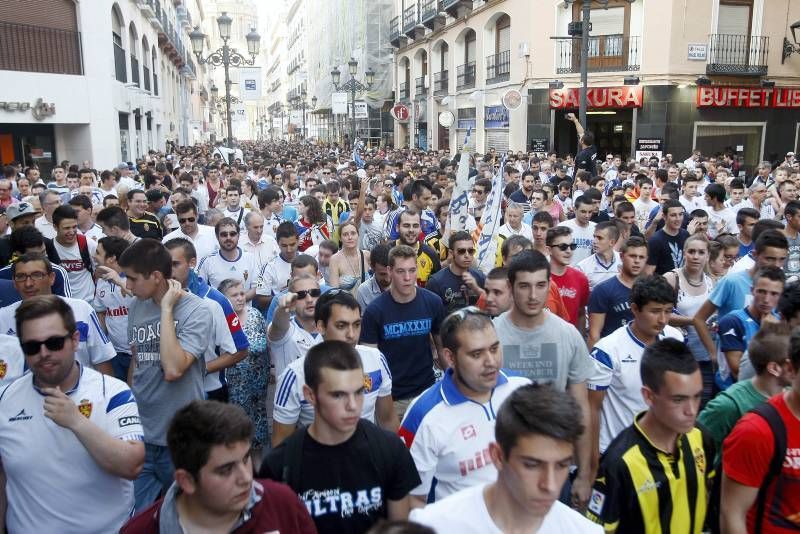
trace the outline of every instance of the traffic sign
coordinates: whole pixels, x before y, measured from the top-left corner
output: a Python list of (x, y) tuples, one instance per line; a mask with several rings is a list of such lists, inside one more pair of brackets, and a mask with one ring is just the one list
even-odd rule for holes
[(400, 103), (396, 103), (391, 110), (392, 115), (398, 122), (406, 122), (410, 119), (411, 113), (407, 105)]

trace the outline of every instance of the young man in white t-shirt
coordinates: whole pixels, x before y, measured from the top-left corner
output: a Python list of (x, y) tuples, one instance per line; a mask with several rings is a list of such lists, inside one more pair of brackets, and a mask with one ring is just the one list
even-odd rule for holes
[(223, 280), (230, 279), (235, 279), (242, 282), (246, 293), (246, 297), (248, 301), (252, 300), (256, 293), (256, 289), (260, 268), (255, 257), (238, 246), (240, 233), (239, 228), (235, 220), (225, 217), (215, 225), (215, 231), (219, 246), (219, 250), (201, 259), (197, 267), (197, 274), (201, 277), (212, 287), (216, 289)]
[(592, 201), (580, 195), (575, 201), (575, 218), (560, 223), (559, 226), (565, 226), (572, 230), (573, 241), (577, 246), (572, 256), (571, 265), (575, 266), (584, 259), (591, 256), (594, 237), (594, 231), (596, 223), (590, 221), (594, 211)]
[(620, 254), (614, 249), (619, 238), (619, 230), (615, 222), (611, 221), (599, 222), (595, 229), (593, 243), (594, 254), (578, 263), (576, 267), (585, 274), (588, 279), (591, 291), (600, 283), (617, 275), (622, 267)]
[(236, 221), (241, 231), (246, 230), (244, 217), (249, 210), (241, 206), (240, 197), (240, 190), (235, 186), (227, 186), (225, 193), (225, 207), (223, 211), (223, 216), (228, 217)]
[(438, 532), (456, 532), (460, 534), (499, 534), (503, 532), (538, 532), (550, 534), (602, 534), (604, 528), (593, 523), (557, 500), (567, 479), (579, 436), (585, 431), (579, 407), (570, 395), (545, 385), (527, 385), (513, 391), (498, 411), (494, 431), (495, 440), (488, 445), (488, 451), (483, 454), (497, 469), (496, 481), (486, 484), (479, 484), (454, 494), (424, 508), (412, 510), (409, 520), (431, 527)]
[(639, 193), (639, 197), (633, 203), (635, 210), (636, 223), (638, 228), (645, 228), (651, 211), (657, 206), (656, 202), (652, 200), (653, 182), (650, 178), (644, 178), (638, 179)]
[(77, 214), (72, 206), (67, 205), (58, 207), (53, 214), (53, 223), (56, 229), (56, 235), (53, 243), (62, 265), (68, 273), (73, 298), (90, 302), (94, 299), (95, 287), (93, 276), (93, 258), (97, 245), (95, 241), (79, 234)]

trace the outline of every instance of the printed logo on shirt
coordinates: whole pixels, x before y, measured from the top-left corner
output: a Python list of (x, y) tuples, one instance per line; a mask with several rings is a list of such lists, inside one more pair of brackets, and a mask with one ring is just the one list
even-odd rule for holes
[(5, 378), (7, 371), (7, 364), (4, 360), (0, 360), (0, 379), (1, 379)]
[(577, 293), (576, 289), (572, 288), (562, 287), (563, 288), (559, 288), (559, 292), (562, 297), (563, 298), (574, 299)]
[(25, 411), (23, 408), (18, 414), (10, 418), (9, 419), (10, 422), (13, 422), (29, 420), (33, 418), (34, 417), (26, 415)]
[(701, 447), (696, 447), (693, 452), (697, 469), (702, 473), (705, 473), (706, 469), (706, 463), (704, 451)]
[(123, 427), (135, 425), (140, 425), (140, 418), (137, 416), (125, 416), (127, 417), (122, 417), (118, 419), (118, 424), (120, 428)]
[(735, 336), (737, 335), (735, 330), (736, 329), (732, 328), (731, 329), (723, 334), (723, 335), (728, 336), (726, 335), (731, 335)]
[(61, 265), (64, 269), (69, 272), (80, 272), (86, 269), (84, 262), (81, 260), (71, 260), (63, 259)]
[(229, 330), (233, 333), (237, 332), (241, 330), (241, 326), (240, 321), (237, 314), (235, 312), (230, 314), (226, 317), (229, 328)]
[(637, 489), (637, 494), (640, 494), (656, 490), (661, 486), (661, 482), (656, 482), (649, 478)]
[(462, 476), (467, 476), (469, 473), (488, 466), (493, 465), (490, 455), (488, 447), (481, 451), (477, 451), (472, 457), (458, 462), (460, 472)]
[(603, 504), (604, 506), (605, 495), (597, 490), (593, 490), (588, 505), (588, 509), (598, 515), (602, 514)]
[(464, 440), (471, 439), (477, 437), (477, 432), (474, 426), (471, 424), (460, 428), (461, 433)]
[(675, 242), (668, 243), (673, 264), (677, 268), (682, 266), (684, 261), (683, 252), (682, 248)]
[(78, 405), (78, 409), (81, 414), (88, 419), (91, 415), (92, 411), (92, 403), (87, 399), (82, 399)]
[(383, 506), (381, 486), (368, 489), (362, 489), (355, 492), (342, 491), (338, 488), (323, 490), (317, 490), (311, 489), (299, 494), (300, 499), (304, 502), (309, 512), (312, 517), (319, 517), (330, 514), (336, 514), (343, 518), (350, 518), (356, 513), (366, 515), (379, 511)]
[(384, 325), (384, 339), (392, 339), (409, 336), (413, 336), (426, 335), (430, 333), (432, 323), (432, 319), (428, 318), (429, 319), (423, 319), (406, 321), (388, 324)]
[(631, 355), (629, 354), (620, 361), (623, 363), (637, 363), (637, 360)]

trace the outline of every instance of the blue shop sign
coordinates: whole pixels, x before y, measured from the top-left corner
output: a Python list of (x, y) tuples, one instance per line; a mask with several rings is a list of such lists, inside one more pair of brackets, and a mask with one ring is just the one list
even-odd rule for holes
[(457, 126), (458, 129), (467, 129), (471, 128), (474, 130), (476, 127), (476, 118), (470, 118), (468, 119), (458, 119)]
[(508, 109), (501, 105), (499, 106), (493, 106), (485, 107), (484, 128), (488, 129), (495, 128), (509, 128), (509, 116)]

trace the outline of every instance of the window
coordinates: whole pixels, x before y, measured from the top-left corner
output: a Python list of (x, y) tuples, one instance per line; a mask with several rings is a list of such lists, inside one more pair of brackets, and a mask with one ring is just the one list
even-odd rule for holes
[(123, 23), (120, 15), (116, 8), (112, 8), (112, 39), (113, 53), (115, 65), (115, 79), (123, 83), (127, 82), (127, 72), (125, 54), (122, 42)]
[(495, 42), (495, 53), (498, 54), (502, 52), (510, 50), (510, 31), (511, 23), (509, 15), (503, 15), (496, 21)]
[(476, 53), (476, 35), (474, 31), (470, 30), (465, 36), (464, 47), (464, 60), (465, 64), (475, 61)]

